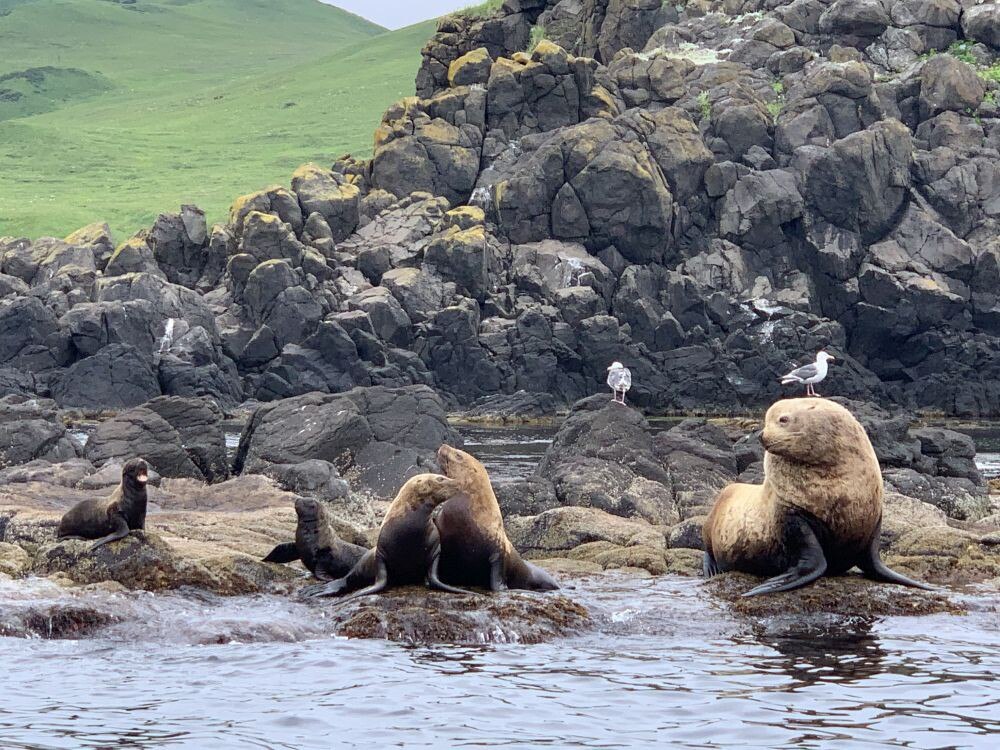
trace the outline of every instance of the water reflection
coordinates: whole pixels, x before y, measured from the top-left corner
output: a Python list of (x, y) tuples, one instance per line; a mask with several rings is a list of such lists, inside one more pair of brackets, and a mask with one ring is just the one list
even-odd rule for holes
[(769, 661), (792, 679), (792, 684), (784, 686), (784, 690), (792, 691), (821, 682), (837, 682), (843, 684), (861, 681), (884, 672), (887, 654), (878, 637), (873, 632), (874, 620), (862, 618), (842, 619), (826, 627), (783, 621), (767, 624), (755, 624), (752, 631), (754, 639), (759, 643), (775, 651), (780, 657)]

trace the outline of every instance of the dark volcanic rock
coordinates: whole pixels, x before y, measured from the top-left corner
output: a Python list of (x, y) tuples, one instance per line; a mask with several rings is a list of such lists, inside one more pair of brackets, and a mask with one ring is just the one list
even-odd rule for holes
[(0, 468), (25, 464), (38, 459), (54, 462), (70, 460), (82, 455), (82, 447), (67, 431), (66, 427), (59, 419), (53, 403), (13, 396), (8, 396), (0, 400)]
[[(629, 402), (653, 413), (747, 413), (781, 395), (779, 376), (825, 347), (840, 360), (823, 388), (850, 398), (971, 418), (1000, 415), (1000, 244), (1000, 130), (994, 69), (1000, 23), (995, 5), (951, 0), (842, 0), (657, 2), (653, 0), (511, 0), (443, 18), (422, 53), (415, 95), (389, 106), (375, 134), (372, 159), (344, 156), (331, 165), (305, 164), (291, 175), (291, 188), (275, 186), (235, 199), (226, 224), (208, 228), (202, 211), (186, 205), (116, 247), (105, 225), (90, 225), (64, 239), (0, 238), (0, 392), (54, 396), (61, 405), (126, 408), (160, 395), (213, 398), (223, 407), (361, 387), (429, 385), (459, 411), (485, 398), (546, 395), (560, 408), (602, 389), (608, 363), (623, 360), (635, 375)], [(974, 480), (960, 456), (936, 463), (938, 476)], [(132, 346), (123, 376), (105, 349)]]
[(157, 414), (175, 430), (180, 437), (183, 449), (207, 481), (211, 483), (223, 481), (229, 477), (229, 464), (222, 422), (223, 415), (217, 404), (209, 399), (173, 397), (159, 397), (145, 404), (145, 408)]
[(647, 421), (633, 409), (610, 401), (606, 396), (596, 396), (577, 403), (560, 429), (535, 473), (535, 477), (553, 482), (560, 504), (595, 508), (626, 517), (637, 516), (656, 524), (673, 524), (680, 520), (671, 487), (670, 477), (654, 453), (653, 440)]
[(442, 443), (459, 444), (461, 439), (448, 425), (442, 403), (432, 390), (423, 385), (396, 389), (377, 387), (356, 389), (337, 395), (309, 394), (260, 407), (253, 415), (242, 435), (236, 461), (236, 472), (261, 472), (270, 464), (297, 464), (310, 458), (331, 462), (353, 483), (380, 496), (391, 497), (408, 476), (436, 469), (435, 452)]
[(128, 410), (111, 419), (101, 423), (91, 436), (86, 445), (86, 457), (98, 467), (114, 459), (127, 461), (135, 457), (144, 458), (156, 472), (163, 476), (205, 479), (204, 475), (185, 450), (182, 436), (174, 427), (150, 407), (145, 406)]
[(105, 408), (126, 408), (139, 405), (160, 394), (160, 386), (150, 358), (133, 347), (120, 344), (112, 344), (102, 349), (92, 356), (78, 362), (65, 371), (53, 387), (53, 397), (62, 407)]

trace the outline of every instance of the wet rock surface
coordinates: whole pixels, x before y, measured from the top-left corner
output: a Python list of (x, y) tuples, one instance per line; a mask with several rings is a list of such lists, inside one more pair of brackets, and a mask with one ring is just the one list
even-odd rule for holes
[(868, 581), (859, 576), (825, 577), (803, 589), (764, 596), (744, 597), (743, 594), (758, 583), (758, 579), (738, 573), (728, 573), (709, 580), (704, 587), (708, 594), (723, 603), (734, 613), (741, 617), (764, 618), (810, 615), (819, 613), (860, 618), (926, 615), (942, 613), (961, 614), (968, 610), (946, 591), (930, 592)]
[[(372, 638), (403, 642), (479, 644), (486, 643), (538, 643), (577, 633), (592, 626), (591, 618), (586, 608), (565, 595), (518, 592), (460, 595), (429, 592), (423, 588), (404, 588), (348, 603), (327, 612), (334, 620), (337, 634), (353, 638)], [(334, 599), (316, 606), (335, 604)]]

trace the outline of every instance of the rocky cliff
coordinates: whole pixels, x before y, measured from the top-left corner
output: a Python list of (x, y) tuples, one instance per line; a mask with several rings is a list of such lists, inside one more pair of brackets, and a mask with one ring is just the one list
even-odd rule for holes
[(289, 183), (236, 199), (227, 224), (208, 227), (203, 212), (188, 205), (118, 246), (100, 224), (60, 240), (0, 238), (0, 393), (52, 397), (60, 407), (128, 409), (160, 396), (212, 396), (224, 406), (364, 386), (431, 385), (455, 406), (514, 391), (551, 394), (566, 404), (600, 387), (607, 364), (617, 358), (633, 368), (633, 401), (654, 411), (739, 411), (761, 406), (780, 394), (776, 376), (825, 346), (844, 359), (825, 387), (837, 394), (966, 416), (1000, 415), (1000, 63), (1000, 5), (966, 0), (690, 0), (676, 5), (655, 0), (506, 0), (491, 16), (448, 16), (425, 48), (414, 96), (391, 106), (375, 134), (374, 158), (300, 167)]

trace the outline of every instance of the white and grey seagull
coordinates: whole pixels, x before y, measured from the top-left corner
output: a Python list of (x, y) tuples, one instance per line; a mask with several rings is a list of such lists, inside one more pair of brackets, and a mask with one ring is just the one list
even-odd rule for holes
[(806, 385), (806, 396), (818, 396), (813, 386), (825, 379), (828, 373), (828, 362), (836, 359), (824, 351), (820, 351), (817, 355), (815, 362), (799, 367), (781, 378), (781, 385), (799, 384)]
[[(625, 394), (631, 388), (632, 380), (630, 370), (621, 363), (616, 361), (611, 364), (608, 368), (608, 374), (607, 383), (613, 391), (613, 400), (617, 403), (625, 404)], [(621, 400), (617, 399), (620, 392)]]

